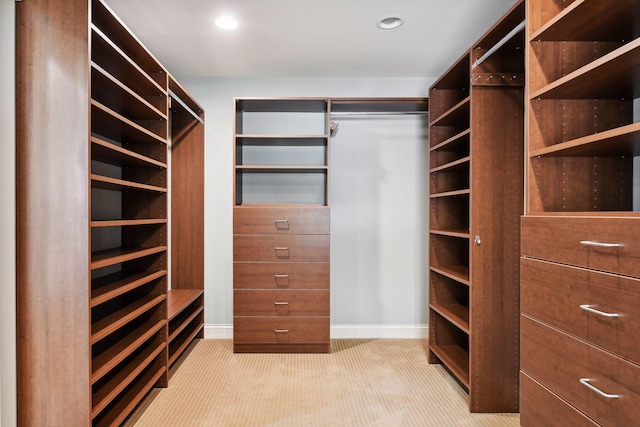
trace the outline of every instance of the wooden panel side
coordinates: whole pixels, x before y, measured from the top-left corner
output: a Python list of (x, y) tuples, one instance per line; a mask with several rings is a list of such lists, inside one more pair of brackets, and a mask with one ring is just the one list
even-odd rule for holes
[(171, 287), (175, 289), (186, 288), (204, 289), (204, 124), (188, 117), (184, 118), (185, 113), (171, 115), (173, 133), (171, 147), (171, 226), (171, 266), (172, 270)]
[(89, 226), (88, 170), (89, 162), (89, 124), (88, 1), (32, 1), (16, 3), (17, 35), (16, 63), (17, 221), (17, 313), (18, 421), (20, 425), (90, 425), (89, 286)]
[(523, 89), (516, 87), (474, 87), (472, 95), (471, 122), (471, 242), (470, 361), (470, 408), (472, 412), (518, 412), (519, 368), (519, 279), (520, 217), (523, 211), (524, 198), (523, 165), (524, 146)]

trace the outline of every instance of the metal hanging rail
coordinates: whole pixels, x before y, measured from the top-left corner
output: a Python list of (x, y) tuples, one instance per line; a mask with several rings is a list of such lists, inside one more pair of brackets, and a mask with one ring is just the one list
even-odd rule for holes
[(374, 112), (371, 111), (367, 112), (331, 112), (329, 116), (353, 116), (386, 115), (427, 115), (429, 111), (391, 111), (387, 112), (381, 111), (376, 111)]
[(171, 98), (172, 99), (176, 101), (188, 112), (197, 120), (201, 123), (203, 123), (203, 122), (202, 118), (193, 111), (178, 95), (173, 92), (173, 91), (169, 90), (168, 93)]
[(474, 67), (478, 66), (494, 53), (505, 44), (516, 34), (525, 28), (525, 22), (524, 20), (519, 24), (489, 50), (475, 61)]

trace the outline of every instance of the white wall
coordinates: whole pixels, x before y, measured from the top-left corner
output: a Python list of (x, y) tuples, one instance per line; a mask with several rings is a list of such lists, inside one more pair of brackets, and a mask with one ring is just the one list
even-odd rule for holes
[[(337, 137), (332, 139), (331, 166), (332, 287), (331, 314), (334, 337), (340, 327), (348, 326), (347, 336), (360, 327), (368, 330), (363, 334), (376, 334), (376, 328), (369, 329), (365, 326), (420, 325), (426, 323), (426, 299), (425, 290), (427, 255), (426, 249), (427, 223), (426, 201), (428, 194), (426, 183), (427, 158), (425, 128), (420, 120), (413, 118), (382, 119), (374, 121), (362, 118), (341, 120), (341, 129)], [(205, 163), (205, 282), (207, 336), (229, 336), (232, 314), (232, 197), (233, 97), (317, 96), (322, 97), (426, 97), (431, 79), (342, 79), (336, 78), (314, 79), (243, 79), (224, 78), (220, 79), (179, 79), (206, 111)]]
[(15, 318), (15, 107), (15, 73), (15, 0), (0, 0), (0, 183), (0, 264), (0, 426), (7, 427), (16, 425), (16, 341)]

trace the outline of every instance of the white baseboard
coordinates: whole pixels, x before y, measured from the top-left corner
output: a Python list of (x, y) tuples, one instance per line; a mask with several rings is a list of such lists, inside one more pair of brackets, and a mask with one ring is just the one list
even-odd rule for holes
[[(402, 325), (331, 325), (331, 338), (428, 338), (428, 325), (424, 324), (412, 325), (400, 324)], [(214, 324), (204, 326), (204, 336), (208, 339), (233, 339), (233, 324)]]

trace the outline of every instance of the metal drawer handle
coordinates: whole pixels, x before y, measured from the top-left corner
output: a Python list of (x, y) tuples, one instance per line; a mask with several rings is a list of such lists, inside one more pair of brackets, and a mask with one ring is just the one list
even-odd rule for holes
[(588, 304), (583, 304), (579, 307), (583, 310), (605, 317), (609, 318), (613, 318), (620, 317), (620, 314), (616, 313), (609, 313), (605, 312), (592, 308), (592, 306)]
[(609, 394), (602, 391), (597, 388), (589, 383), (592, 380), (588, 378), (580, 378), (579, 380), (581, 384), (585, 386), (591, 390), (595, 392), (601, 396), (610, 399), (616, 399), (621, 397), (620, 395), (616, 394)]
[(277, 251), (287, 251), (290, 249), (287, 247), (274, 247), (274, 250)]
[(593, 241), (587, 240), (584, 240), (580, 241), (580, 244), (587, 246), (603, 247), (608, 248), (622, 247), (625, 246), (621, 243), (608, 243)]
[(290, 304), (287, 302), (283, 302), (277, 301), (273, 303), (276, 305), (286, 305)]
[(274, 274), (274, 276), (276, 279), (280, 279), (289, 278), (289, 275), (287, 274)]
[(274, 221), (276, 229), (289, 229), (290, 227), (289, 220), (287, 219), (275, 219)]
[(289, 329), (275, 329), (274, 332), (277, 333), (288, 333), (289, 331)]

